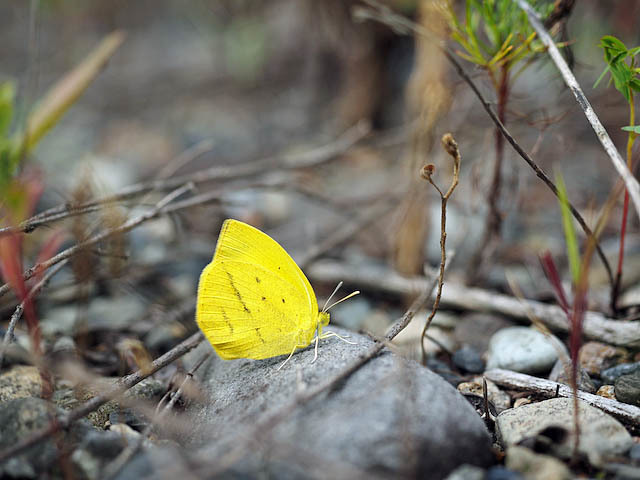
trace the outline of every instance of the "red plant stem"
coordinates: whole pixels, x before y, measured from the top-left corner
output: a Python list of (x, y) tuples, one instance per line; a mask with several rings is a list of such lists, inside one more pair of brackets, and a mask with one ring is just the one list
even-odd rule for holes
[[(625, 187), (622, 222), (620, 232), (620, 244), (616, 277), (612, 288), (611, 297), (611, 309), (613, 314), (617, 314), (617, 300), (620, 290), (622, 278), (624, 255), (624, 248), (626, 233), (627, 222), (629, 206), (629, 193)], [(630, 170), (632, 167), (632, 151), (636, 136), (635, 132), (629, 132), (627, 142), (626, 154), (627, 158), (627, 165)], [(629, 107), (630, 111), (629, 120), (631, 126), (635, 125), (635, 111), (633, 91), (629, 88)]]

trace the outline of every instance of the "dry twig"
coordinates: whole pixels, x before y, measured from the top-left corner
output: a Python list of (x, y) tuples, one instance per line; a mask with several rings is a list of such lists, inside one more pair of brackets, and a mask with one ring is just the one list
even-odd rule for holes
[[(539, 395), (550, 398), (558, 396), (568, 398), (574, 395), (572, 388), (566, 385), (558, 383), (548, 380), (511, 371), (499, 369), (494, 369), (485, 372), (484, 377), (497, 384), (510, 389), (525, 391), (531, 391)], [(635, 406), (597, 395), (591, 394), (580, 390), (576, 392), (578, 398), (603, 411), (616, 417), (625, 423), (636, 426), (640, 425), (640, 408)]]
[(421, 171), (421, 176), (431, 184), (437, 191), (441, 198), (441, 234), (440, 238), (441, 260), (439, 268), (437, 291), (430, 315), (428, 317), (422, 330), (420, 340), (422, 363), (426, 364), (426, 352), (424, 346), (424, 340), (427, 331), (439, 307), (444, 281), (444, 274), (446, 262), (446, 214), (447, 202), (458, 184), (459, 180), (461, 158), (457, 144), (452, 136), (449, 132), (442, 137), (442, 144), (444, 149), (453, 158), (453, 172), (452, 181), (447, 192), (443, 194), (439, 187), (434, 182), (432, 178), (435, 167), (431, 164), (425, 166)]
[(61, 262), (54, 268), (47, 272), (43, 277), (29, 292), (27, 296), (16, 308), (11, 318), (0, 347), (0, 369), (2, 365), (5, 351), (8, 345), (15, 340), (14, 333), (15, 327), (17, 323), (22, 316), (26, 302), (31, 301), (49, 281), (67, 262), (66, 260)]
[[(443, 293), (441, 303), (445, 306), (477, 312), (494, 312), (509, 317), (527, 321), (531, 312), (551, 329), (565, 332), (569, 331), (569, 323), (563, 310), (557, 306), (526, 299), (526, 307), (516, 298), (480, 288), (472, 288), (459, 284), (449, 282)], [(405, 277), (387, 269), (360, 266), (356, 267), (329, 261), (321, 261), (313, 264), (306, 269), (308, 276), (314, 280), (331, 283), (342, 280), (347, 284), (356, 284), (363, 290), (391, 292), (400, 295), (414, 295), (428, 286), (429, 281), (423, 277)], [(640, 322), (615, 320), (606, 317), (599, 312), (587, 311), (585, 314), (583, 330), (586, 337), (615, 345), (636, 348), (640, 348)]]

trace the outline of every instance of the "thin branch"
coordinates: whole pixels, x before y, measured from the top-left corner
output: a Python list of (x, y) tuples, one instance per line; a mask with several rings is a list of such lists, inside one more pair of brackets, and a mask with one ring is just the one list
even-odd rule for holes
[(223, 180), (230, 180), (259, 174), (279, 168), (284, 169), (295, 169), (312, 167), (328, 161), (345, 152), (358, 143), (370, 133), (371, 127), (365, 123), (359, 123), (344, 132), (341, 136), (327, 144), (299, 154), (279, 155), (244, 164), (225, 166), (216, 166), (188, 174), (134, 184), (124, 188), (115, 194), (78, 205), (71, 206), (66, 203), (46, 210), (21, 223), (18, 227), (0, 228), (0, 236), (13, 232), (21, 232), (30, 233), (36, 228), (46, 223), (82, 213), (99, 209), (99, 205), (109, 204), (126, 200), (156, 190), (169, 190), (191, 182), (197, 184)]
[[(355, 10), (356, 17), (374, 20), (386, 25), (399, 34), (407, 35), (412, 32), (429, 38), (437, 43), (443, 54), (452, 65), (457, 73), (470, 87), (491, 119), (511, 146), (533, 170), (537, 177), (558, 197), (558, 191), (554, 183), (517, 142), (492, 109), (491, 105), (484, 97), (469, 75), (465, 71), (453, 52), (447, 48), (443, 41), (435, 36), (425, 28), (401, 15), (396, 14), (387, 7), (374, 0), (362, 0), (373, 8), (369, 9), (359, 8)], [(581, 215), (573, 205), (569, 203), (572, 214), (581, 227), (587, 237), (592, 237), (593, 233)], [(603, 263), (610, 281), (613, 286), (614, 280), (613, 272), (607, 259), (598, 243), (596, 249), (599, 257)]]
[(143, 380), (187, 353), (199, 345), (204, 338), (202, 332), (197, 332), (157, 359), (144, 369), (124, 377), (119, 380), (114, 388), (104, 394), (98, 395), (89, 400), (79, 407), (58, 416), (51, 422), (49, 426), (37, 431), (27, 438), (20, 441), (13, 446), (0, 453), (0, 464), (28, 448), (41, 442), (53, 434), (67, 428), (76, 421), (94, 411), (105, 403), (118, 397)]
[[(528, 315), (532, 313), (551, 329), (565, 332), (569, 331), (569, 324), (566, 315), (560, 307), (532, 300), (526, 300), (526, 306), (517, 298), (484, 289), (468, 287), (448, 281), (447, 288), (443, 292), (441, 303), (446, 307), (479, 312), (493, 312), (512, 318), (528, 321)], [(356, 267), (332, 261), (315, 262), (307, 268), (306, 272), (311, 279), (330, 283), (341, 281), (345, 283), (358, 285), (361, 290), (367, 289), (400, 295), (414, 295), (428, 286), (428, 280), (423, 277), (406, 277), (388, 269), (360, 266)], [(587, 338), (630, 348), (640, 348), (640, 322), (616, 320), (611, 319), (598, 312), (587, 311), (584, 320), (584, 333)]]
[[(539, 395), (549, 398), (558, 396), (560, 397), (569, 398), (573, 396), (573, 391), (569, 386), (544, 379), (506, 370), (498, 369), (495, 369), (485, 372), (484, 376), (491, 381), (501, 386), (511, 389), (525, 391), (532, 391)], [(625, 423), (636, 426), (640, 425), (640, 408), (632, 405), (620, 402), (616, 400), (578, 390), (576, 395), (579, 399), (616, 417)]]
[(26, 298), (22, 300), (15, 310), (11, 318), (0, 347), (0, 369), (2, 365), (6, 349), (11, 342), (15, 341), (14, 332), (17, 323), (22, 316), (26, 302), (31, 301), (49, 281), (68, 261), (64, 260), (45, 274), (41, 280), (30, 290)]
[[(192, 380), (194, 374), (206, 360), (210, 357), (212, 352), (207, 352), (198, 360), (186, 375), (181, 385), (168, 402), (159, 412), (154, 420), (148, 424), (135, 441), (130, 444), (106, 467), (102, 476), (103, 480), (108, 480), (116, 476), (120, 471), (139, 449), (142, 445), (144, 440), (148, 437), (151, 432), (153, 425), (159, 423), (171, 410), (177, 401), (181, 396), (184, 388), (188, 382)], [(160, 401), (158, 408), (162, 405)]]
[[(170, 197), (174, 197), (175, 192), (180, 191), (183, 193), (188, 190), (188, 186), (184, 186), (171, 193), (163, 199), (153, 208), (137, 217), (135, 217), (114, 228), (105, 230), (89, 238), (74, 245), (52, 257), (46, 261), (39, 263), (30, 268), (23, 273), (24, 279), (27, 280), (34, 276), (36, 272), (43, 271), (62, 261), (75, 255), (83, 250), (117, 234), (126, 233), (141, 224), (164, 214), (173, 213), (177, 211), (199, 205), (216, 201), (220, 201), (220, 194), (216, 192), (198, 195), (182, 201), (166, 205), (166, 199)], [(5, 284), (0, 287), (0, 296), (6, 294), (10, 289), (9, 284)]]
[(426, 364), (426, 352), (424, 346), (424, 340), (427, 331), (439, 307), (444, 281), (444, 274), (446, 262), (446, 216), (447, 202), (458, 184), (459, 180), (461, 158), (457, 144), (452, 136), (449, 132), (442, 137), (442, 145), (445, 150), (453, 159), (453, 170), (452, 181), (447, 192), (443, 194), (439, 187), (434, 183), (432, 176), (435, 167), (431, 164), (425, 166), (421, 171), (421, 176), (431, 184), (437, 191), (441, 198), (441, 233), (440, 238), (441, 260), (439, 270), (437, 291), (431, 312), (428, 317), (422, 330), (420, 341), (422, 363)]
[(625, 163), (583, 92), (575, 77), (566, 63), (552, 39), (542, 24), (538, 15), (525, 0), (517, 0), (518, 5), (527, 15), (529, 22), (536, 32), (542, 43), (547, 47), (549, 55), (559, 70), (565, 82), (573, 94), (588, 120), (605, 151), (623, 180), (635, 207), (637, 213), (640, 219), (640, 185)]

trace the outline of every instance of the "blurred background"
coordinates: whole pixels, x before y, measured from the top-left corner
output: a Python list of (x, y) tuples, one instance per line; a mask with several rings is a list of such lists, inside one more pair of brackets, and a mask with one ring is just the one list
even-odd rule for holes
[[(19, 167), (40, 176), (43, 191), (35, 211), (113, 195), (138, 182), (181, 178), (213, 168), (232, 169), (205, 182), (196, 181), (197, 193), (219, 192), (218, 200), (144, 223), (127, 235), (67, 266), (52, 281), (52, 295), (43, 300), (43, 330), (52, 342), (84, 322), (90, 331), (128, 329), (143, 337), (149, 350), (160, 351), (194, 328), (191, 314), (199, 272), (212, 255), (220, 225), (228, 216), (247, 221), (268, 232), (299, 260), (339, 229), (355, 224), (357, 234), (321, 253), (350, 265), (386, 265), (403, 274), (420, 275), (440, 262), (440, 200), (435, 190), (417, 176), (421, 166), (433, 162), (436, 182), (445, 190), (451, 179), (451, 161), (440, 146), (440, 136), (451, 131), (463, 156), (460, 183), (448, 206), (448, 247), (457, 251), (448, 278), (464, 281), (467, 266), (483, 236), (493, 157), (493, 126), (477, 99), (441, 55), (434, 43), (377, 22), (354, 18), (354, 8), (366, 6), (358, 1), (270, 0), (169, 1), (5, 0), (0, 3), (0, 80), (16, 84), (15, 130), (43, 95), (114, 31), (124, 32), (125, 39), (90, 85)], [(571, 198), (590, 224), (618, 178), (575, 101), (548, 60), (543, 55), (512, 82), (506, 114), (510, 131), (546, 172), (562, 171)], [(504, 271), (511, 270), (528, 298), (551, 299), (536, 257), (549, 249), (562, 267), (567, 264), (558, 202), (507, 145), (499, 207), (503, 220), (501, 239), (491, 246), (480, 277), (482, 286), (508, 292)], [(605, 84), (591, 88), (604, 67), (599, 37), (613, 33), (630, 47), (640, 41), (635, 20), (640, 12), (638, 1), (578, 2), (565, 26), (577, 77), (620, 150), (624, 149), (627, 108), (623, 98)], [(104, 211), (36, 230), (25, 242), (26, 266), (33, 263), (45, 238), (62, 227), (65, 247), (150, 208), (170, 190), (163, 187), (109, 206)], [(405, 304), (379, 294), (345, 303), (335, 314), (336, 322), (380, 333)], [(396, 0), (384, 4), (444, 39), (447, 29), (440, 2)], [(602, 243), (612, 262), (618, 247), (620, 209), (614, 209)], [(487, 99), (495, 105), (495, 94), (484, 70), (461, 60)], [(640, 262), (636, 215), (631, 215), (627, 262)], [(607, 286), (602, 265), (594, 259), (594, 285)], [(628, 267), (625, 282), (632, 284), (640, 270)], [(320, 296), (327, 295), (334, 285), (318, 284)], [(589, 300), (605, 306), (607, 300), (596, 292)], [(14, 305), (5, 295), (3, 311), (9, 314)], [(123, 310), (109, 319), (105, 314), (111, 308)], [(236, 169), (244, 164), (251, 166), (244, 174)], [(163, 337), (152, 327), (161, 324)]]

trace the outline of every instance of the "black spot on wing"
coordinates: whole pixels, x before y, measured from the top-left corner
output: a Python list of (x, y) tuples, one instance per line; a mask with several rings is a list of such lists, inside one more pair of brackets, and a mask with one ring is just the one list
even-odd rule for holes
[(223, 318), (226, 324), (229, 328), (231, 336), (232, 334), (233, 336), (234, 330), (232, 324), (229, 319), (224, 308), (221, 308)]
[(256, 282), (256, 283), (260, 283), (261, 282), (260, 278), (256, 276), (255, 278)]
[(260, 332), (259, 328), (256, 327), (255, 330), (258, 337), (263, 344), (266, 343)]
[(285, 304), (285, 299), (284, 298), (281, 299), (283, 304), (284, 302)]
[(229, 280), (231, 286), (236, 296), (241, 303), (243, 307), (243, 308), (247, 313), (251, 313), (246, 304), (240, 292), (235, 284), (235, 283), (231, 274), (226, 270), (225, 271), (225, 272)]

